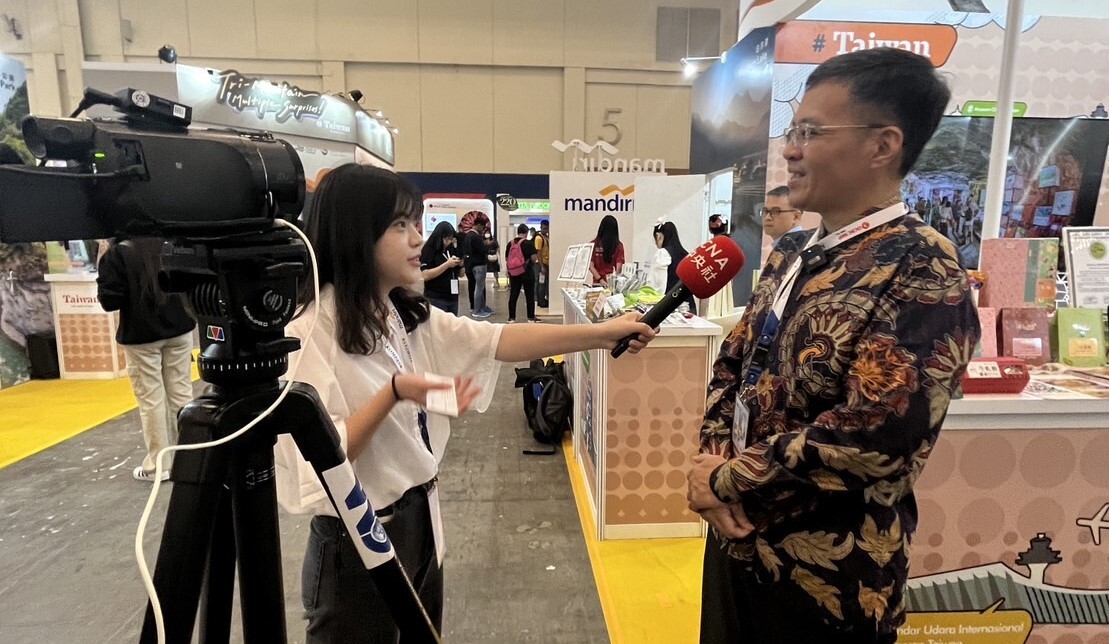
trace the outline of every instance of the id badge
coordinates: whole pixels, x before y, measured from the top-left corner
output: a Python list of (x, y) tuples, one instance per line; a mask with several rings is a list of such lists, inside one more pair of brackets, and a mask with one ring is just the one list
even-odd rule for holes
[(542, 272), (540, 272), (539, 277), (539, 283), (542, 284), (546, 283), (546, 274)]
[(438, 485), (436, 485), (428, 492), (428, 501), (430, 510), (437, 561), (440, 566), (444, 563), (445, 545), (443, 530), (443, 525), (439, 499)]
[(451, 280), (451, 295), (459, 295), (459, 281), (456, 277)]
[(734, 451), (737, 453), (745, 449), (746, 445), (749, 417), (749, 410), (741, 394), (737, 394), (736, 396), (731, 435)]

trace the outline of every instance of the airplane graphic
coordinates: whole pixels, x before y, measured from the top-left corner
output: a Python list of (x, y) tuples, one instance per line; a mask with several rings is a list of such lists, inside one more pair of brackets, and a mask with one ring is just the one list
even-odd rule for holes
[(1094, 545), (1101, 545), (1101, 531), (1104, 529), (1109, 529), (1109, 521), (1106, 520), (1106, 515), (1109, 514), (1109, 503), (1106, 503), (1092, 518), (1080, 518), (1075, 521), (1077, 525), (1088, 528), (1091, 532)]

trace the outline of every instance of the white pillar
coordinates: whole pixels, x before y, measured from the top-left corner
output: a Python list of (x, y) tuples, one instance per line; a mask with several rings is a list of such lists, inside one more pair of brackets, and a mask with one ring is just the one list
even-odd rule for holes
[(987, 200), (983, 220), (982, 239), (998, 238), (1005, 187), (1005, 183), (1013, 117), (1013, 78), (1024, 17), (1024, 0), (1008, 0), (1008, 8), (1005, 21), (1006, 27), (1000, 72), (1000, 78), (997, 99), (997, 107), (993, 132), (987, 187)]

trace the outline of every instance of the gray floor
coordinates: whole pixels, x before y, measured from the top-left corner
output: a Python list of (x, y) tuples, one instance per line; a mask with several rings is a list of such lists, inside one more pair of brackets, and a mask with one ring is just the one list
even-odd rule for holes
[[(447, 532), (445, 642), (602, 642), (608, 639), (563, 458), (521, 455), (522, 448), (535, 446), (527, 431), (511, 365), (504, 365), (491, 409), (484, 415), (470, 414), (455, 422), (441, 474), (443, 512)], [(143, 452), (134, 411), (0, 471), (0, 642), (137, 642), (146, 598), (132, 556), (135, 530), (150, 487), (130, 477)], [(307, 529), (305, 518), (281, 514), (287, 622), (290, 642), (304, 641), (299, 592), (300, 569)], [(147, 533), (147, 555), (153, 566), (169, 495), (166, 487)], [(495, 321), (506, 320), (506, 293), (494, 295)]]

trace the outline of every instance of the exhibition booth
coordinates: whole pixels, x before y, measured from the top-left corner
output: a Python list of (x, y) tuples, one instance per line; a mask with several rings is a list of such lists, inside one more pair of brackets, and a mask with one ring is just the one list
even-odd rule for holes
[[(615, 360), (602, 350), (566, 356), (576, 403), (573, 446), (600, 539), (700, 535), (700, 521), (684, 507), (686, 454), (696, 449), (707, 381), (722, 335), (729, 333), (752, 291), (761, 263), (772, 249), (760, 226), (765, 193), (788, 182), (782, 139), (815, 66), (839, 53), (877, 46), (901, 46), (930, 57), (954, 90), (950, 111), (902, 187), (905, 203), (952, 242), (977, 281), (983, 339), (964, 385), (968, 392), (952, 403), (939, 441), (916, 488), (919, 510), (908, 599), (911, 616), (900, 641), (927, 642), (926, 634), (986, 624), (1011, 624), (1014, 641), (1092, 641), (1109, 630), (1109, 470), (1109, 395), (1105, 319), (1109, 298), (1109, 227), (1107, 171), (1109, 75), (1101, 64), (1109, 15), (1054, 17), (1045, 3), (1030, 3), (1047, 15), (1024, 15), (1017, 39), (1004, 15), (956, 12), (922, 3), (899, 8), (864, 1), (826, 0), (795, 20), (750, 32), (694, 82), (690, 176), (608, 172), (555, 172), (551, 174), (552, 275), (559, 275), (577, 245), (592, 242), (602, 216), (616, 217), (631, 273), (648, 270), (655, 247), (650, 232), (659, 220), (674, 221), (688, 250), (707, 238), (706, 217), (726, 209), (730, 235), (749, 260), (732, 284), (728, 306), (710, 312), (717, 325), (701, 318), (673, 319), (644, 353)], [(566, 323), (586, 323), (595, 317), (580, 275), (565, 281), (560, 313)], [(997, 93), (1003, 75), (1010, 75), (1011, 101)], [(802, 224), (812, 229), (820, 218), (807, 212)], [(1019, 66), (1011, 43), (1019, 40)]]

